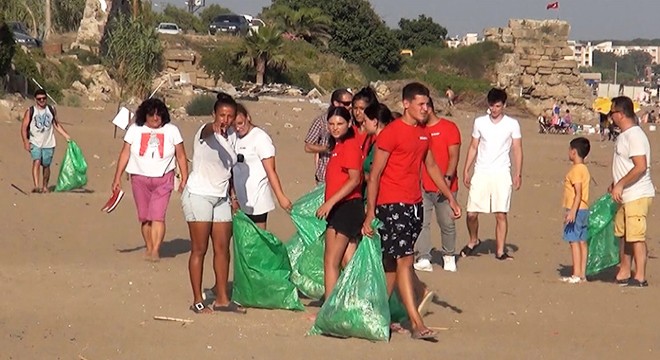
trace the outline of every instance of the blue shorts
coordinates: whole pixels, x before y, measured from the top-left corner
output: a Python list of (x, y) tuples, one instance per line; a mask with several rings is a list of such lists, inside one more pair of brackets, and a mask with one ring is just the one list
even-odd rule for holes
[(54, 148), (41, 148), (34, 145), (30, 143), (30, 152), (32, 160), (35, 161), (39, 160), (42, 166), (47, 167), (51, 165), (54, 153)]
[(576, 215), (575, 223), (566, 224), (564, 227), (563, 238), (566, 241), (571, 242), (586, 241), (588, 236), (589, 209), (579, 209)]

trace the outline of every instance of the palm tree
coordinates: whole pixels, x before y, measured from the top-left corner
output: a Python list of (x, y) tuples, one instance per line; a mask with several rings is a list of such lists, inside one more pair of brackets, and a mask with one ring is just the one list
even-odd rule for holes
[(281, 29), (292, 37), (297, 38), (301, 38), (310, 43), (318, 43), (326, 47), (331, 37), (329, 33), (331, 28), (332, 21), (330, 17), (324, 14), (322, 10), (318, 8), (303, 8), (296, 10), (284, 5), (279, 5), (270, 9), (265, 13), (265, 17), (276, 23)]
[(257, 85), (263, 85), (265, 75), (267, 68), (283, 69), (286, 68), (286, 62), (283, 55), (282, 49), (284, 44), (281, 31), (272, 26), (261, 27), (259, 32), (244, 38), (238, 55), (240, 63), (249, 68), (253, 68), (257, 71), (256, 78)]

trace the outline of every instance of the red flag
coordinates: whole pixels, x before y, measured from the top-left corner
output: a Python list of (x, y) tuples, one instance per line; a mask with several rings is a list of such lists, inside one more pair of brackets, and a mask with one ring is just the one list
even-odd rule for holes
[(556, 2), (548, 3), (546, 7), (547, 10), (554, 9), (559, 9), (559, 3), (558, 1)]

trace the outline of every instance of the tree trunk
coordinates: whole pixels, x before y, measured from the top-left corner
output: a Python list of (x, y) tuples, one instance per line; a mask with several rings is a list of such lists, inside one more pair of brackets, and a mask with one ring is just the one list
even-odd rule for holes
[(262, 85), (264, 84), (264, 80), (266, 69), (266, 59), (262, 56), (261, 56), (257, 58), (256, 67), (256, 84), (258, 85)]
[(45, 0), (45, 10), (44, 14), (45, 18), (45, 24), (44, 35), (43, 39), (47, 41), (51, 32), (51, 0)]
[(32, 11), (28, 5), (27, 4), (25, 0), (23, 0), (23, 4), (31, 19), (32, 25), (32, 27), (30, 35), (34, 37), (37, 37), (38, 34), (37, 33), (38, 28), (37, 27), (37, 23), (34, 15)]
[(134, 19), (136, 19), (139, 13), (139, 1), (137, 0), (133, 0), (132, 3), (133, 20)]

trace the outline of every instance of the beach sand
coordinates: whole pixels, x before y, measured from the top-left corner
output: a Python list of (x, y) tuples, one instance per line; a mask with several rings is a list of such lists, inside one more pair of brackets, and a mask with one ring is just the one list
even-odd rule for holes
[[(428, 326), (441, 327), (437, 343), (414, 341), (407, 335), (394, 334), (389, 343), (373, 343), (357, 339), (342, 340), (319, 336), (305, 337), (311, 324), (301, 312), (249, 309), (247, 315), (220, 314), (196, 315), (189, 310), (192, 300), (187, 267), (190, 244), (178, 194), (173, 194), (167, 217), (167, 232), (160, 264), (142, 261), (143, 246), (129, 184), (124, 180), (125, 199), (111, 215), (99, 211), (108, 198), (123, 131), (114, 139), (111, 121), (116, 107), (108, 105), (105, 110), (58, 107), (60, 119), (83, 151), (89, 164), (87, 193), (22, 194), (10, 185), (14, 184), (29, 193), (31, 186), (29, 155), (23, 150), (19, 135), (20, 124), (13, 117), (3, 117), (0, 147), (0, 195), (3, 199), (0, 214), (4, 224), (0, 257), (0, 358), (5, 359), (383, 359), (427, 359), (450, 358), (475, 359), (588, 359), (656, 359), (659, 346), (657, 302), (660, 295), (660, 271), (656, 255), (660, 233), (658, 204), (653, 204), (648, 231), (649, 256), (648, 271), (649, 289), (625, 289), (608, 282), (611, 272), (592, 282), (576, 285), (560, 283), (560, 276), (570, 275), (570, 247), (561, 240), (561, 195), (563, 178), (568, 167), (567, 150), (571, 136), (538, 134), (535, 118), (521, 118), (525, 159), (522, 189), (514, 193), (509, 221), (509, 250), (516, 260), (503, 262), (494, 259), (494, 217), (481, 216), (480, 236), (484, 243), (478, 256), (459, 260), (457, 273), (444, 272), (437, 264), (433, 273), (418, 273), (439, 296), (425, 320)], [(293, 201), (313, 188), (313, 157), (303, 152), (303, 140), (311, 120), (321, 112), (317, 104), (261, 101), (246, 103), (256, 124), (263, 127), (273, 138), (277, 148), (277, 167), (286, 193)], [(592, 174), (591, 201), (605, 193), (611, 179), (612, 142), (601, 142), (592, 134), (592, 150), (587, 163)], [(462, 169), (475, 111), (455, 111), (453, 119), (460, 127), (464, 144), (458, 170)], [(294, 230), (285, 212), (278, 208), (269, 219), (270, 229), (285, 242)], [(190, 159), (192, 136), (205, 119), (193, 118), (174, 122), (181, 129)], [(659, 132), (650, 132), (655, 182), (660, 182), (658, 161), (660, 157)], [(66, 143), (59, 137), (50, 185), (55, 185)], [(464, 218), (459, 219), (457, 251), (468, 241)], [(155, 315), (194, 319), (188, 324), (152, 320)], [(205, 265), (205, 288), (213, 284), (210, 250)], [(461, 187), (458, 198), (464, 208), (468, 192)], [(439, 230), (433, 225), (433, 244), (439, 247)]]

